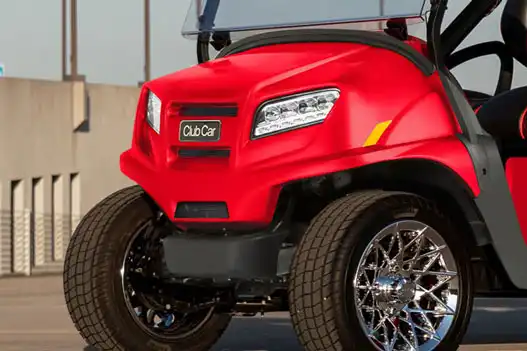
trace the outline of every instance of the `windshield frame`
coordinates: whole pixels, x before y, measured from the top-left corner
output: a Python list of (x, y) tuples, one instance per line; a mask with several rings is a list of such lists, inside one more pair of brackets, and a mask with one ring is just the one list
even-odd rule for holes
[(415, 0), (417, 9), (405, 11), (408, 13), (398, 13), (392, 16), (386, 14), (385, 0), (379, 0), (379, 15), (364, 16), (355, 18), (347, 18), (345, 17), (337, 19), (314, 19), (289, 23), (277, 23), (246, 25), (216, 26), (216, 22), (222, 1), (233, 1), (231, 0), (193, 0), (188, 11), (182, 31), (182, 35), (187, 38), (198, 38), (211, 35), (215, 33), (228, 33), (237, 36), (245, 36), (266, 31), (313, 28), (334, 28), (349, 29), (372, 30), (379, 30), (383, 28), (384, 23), (391, 19), (406, 19), (408, 24), (418, 23), (424, 21), (425, 15), (429, 8), (430, 0)]

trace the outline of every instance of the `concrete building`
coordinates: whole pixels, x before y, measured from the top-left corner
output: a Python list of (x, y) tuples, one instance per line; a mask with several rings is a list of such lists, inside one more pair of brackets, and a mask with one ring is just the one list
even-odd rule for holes
[(132, 87), (86, 84), (82, 82), (58, 82), (5, 78), (0, 81), (0, 274), (20, 273), (27, 274), (33, 269), (40, 270), (61, 269), (61, 263), (71, 230), (77, 223), (81, 215), (87, 212), (98, 200), (130, 182), (118, 171), (118, 155), (127, 148), (131, 140), (133, 122), (139, 89)]

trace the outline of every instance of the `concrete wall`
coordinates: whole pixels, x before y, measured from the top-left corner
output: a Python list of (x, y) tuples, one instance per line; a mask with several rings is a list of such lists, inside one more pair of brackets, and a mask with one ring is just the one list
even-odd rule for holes
[(0, 81), (0, 274), (18, 273), (27, 274), (33, 270), (59, 268), (72, 228), (78, 223), (79, 217), (106, 195), (131, 183), (119, 171), (119, 154), (127, 148), (131, 141), (132, 129), (139, 88), (66, 82), (58, 82), (5, 78)]

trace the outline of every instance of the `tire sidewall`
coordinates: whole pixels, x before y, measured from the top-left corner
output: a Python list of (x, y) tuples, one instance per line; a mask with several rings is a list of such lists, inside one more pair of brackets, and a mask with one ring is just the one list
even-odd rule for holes
[(356, 294), (353, 285), (353, 279), (363, 254), (374, 236), (383, 229), (397, 221), (410, 220), (422, 222), (435, 230), (442, 236), (452, 253), (456, 262), (459, 281), (459, 298), (456, 314), (448, 333), (436, 350), (450, 351), (457, 348), (465, 333), (471, 315), (473, 298), (473, 288), (469, 257), (461, 235), (446, 217), (442, 216), (440, 212), (428, 201), (413, 195), (398, 194), (380, 200), (369, 207), (351, 223), (337, 253), (333, 271), (337, 273), (333, 280), (333, 298), (342, 300), (335, 304), (335, 313), (337, 327), (342, 344), (346, 350), (376, 350), (363, 331), (359, 319), (353, 298)]

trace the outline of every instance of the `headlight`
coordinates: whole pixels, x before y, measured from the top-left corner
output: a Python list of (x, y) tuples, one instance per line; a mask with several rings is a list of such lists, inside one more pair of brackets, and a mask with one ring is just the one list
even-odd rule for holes
[(340, 95), (340, 91), (335, 88), (330, 89), (326, 89), (299, 94), (273, 101), (265, 103), (258, 109), (253, 128), (252, 138), (255, 139), (275, 134), (300, 128), (320, 123), (322, 123), (329, 114)]
[(159, 134), (160, 133), (161, 113), (161, 101), (153, 92), (149, 91), (148, 95), (147, 108), (147, 121), (154, 131), (155, 131)]

